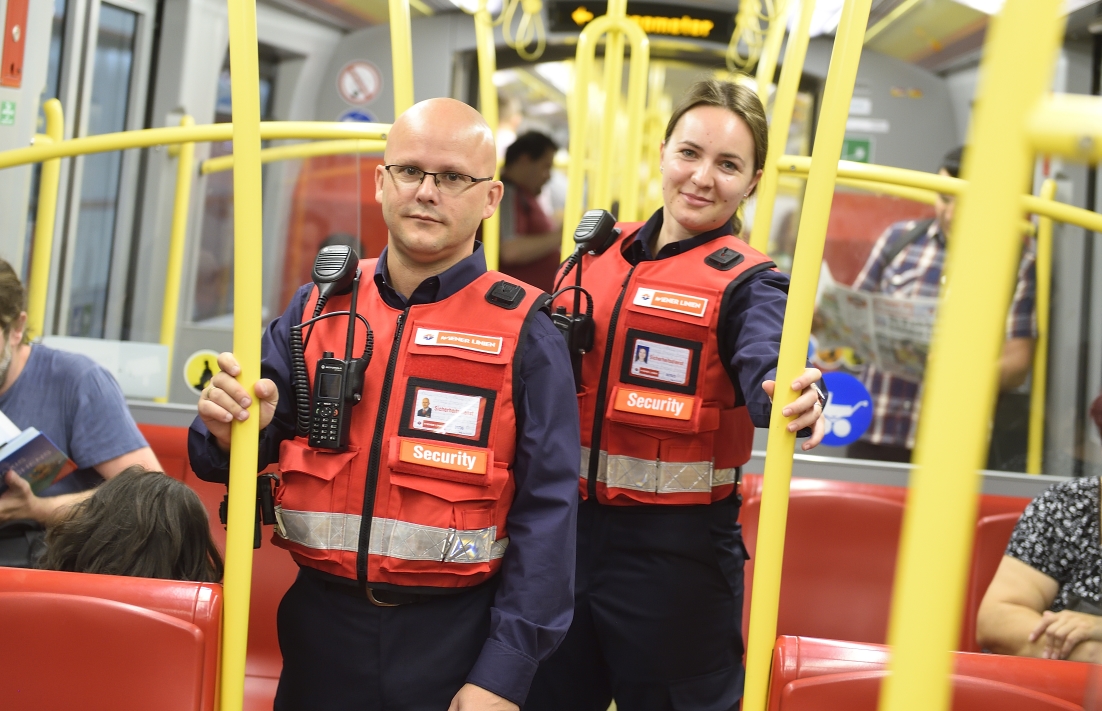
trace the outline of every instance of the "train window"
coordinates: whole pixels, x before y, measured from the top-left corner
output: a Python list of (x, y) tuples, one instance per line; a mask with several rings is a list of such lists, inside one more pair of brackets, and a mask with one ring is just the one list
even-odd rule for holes
[[(209, 323), (213, 320), (233, 315), (233, 171), (225, 171), (205, 176), (204, 208), (200, 232), (200, 248), (192, 316), (192, 321)], [(261, 113), (262, 120), (272, 120), (275, 88), (279, 70), (280, 56), (273, 48), (261, 43), (259, 62)], [(229, 57), (227, 53), (217, 86), (215, 122), (230, 122), (232, 118), (232, 104)], [(210, 158), (232, 154), (232, 140), (210, 144)], [(265, 167), (264, 176), (270, 172)]]

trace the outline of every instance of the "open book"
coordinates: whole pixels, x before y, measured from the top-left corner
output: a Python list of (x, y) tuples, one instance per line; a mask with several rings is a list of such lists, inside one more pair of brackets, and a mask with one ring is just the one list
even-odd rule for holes
[(0, 411), (0, 442), (4, 442), (0, 450), (0, 495), (9, 488), (4, 480), (5, 473), (11, 469), (29, 482), (34, 493), (38, 494), (60, 479), (75, 471), (76, 465), (46, 436), (33, 427), (21, 431)]

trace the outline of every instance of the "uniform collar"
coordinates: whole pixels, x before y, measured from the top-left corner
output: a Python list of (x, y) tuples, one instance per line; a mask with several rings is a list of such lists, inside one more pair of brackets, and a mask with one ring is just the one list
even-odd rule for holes
[(659, 252), (657, 256), (651, 256), (648, 244), (652, 237), (660, 231), (663, 223), (663, 209), (659, 208), (651, 217), (638, 231), (631, 242), (625, 248), (623, 254), (626, 260), (634, 265), (644, 261), (660, 260), (681, 254), (694, 248), (720, 237), (732, 235), (733, 231), (729, 221), (722, 226), (687, 239), (673, 242), (664, 246)]
[(428, 278), (421, 282), (407, 300), (389, 284), (389, 275), (386, 267), (388, 248), (384, 248), (377, 262), (374, 278), (377, 288), (385, 303), (392, 308), (403, 310), (407, 307), (441, 301), (457, 293), (477, 279), (487, 271), (485, 259), (481, 243), (476, 241), (472, 254), (464, 258), (440, 274)]

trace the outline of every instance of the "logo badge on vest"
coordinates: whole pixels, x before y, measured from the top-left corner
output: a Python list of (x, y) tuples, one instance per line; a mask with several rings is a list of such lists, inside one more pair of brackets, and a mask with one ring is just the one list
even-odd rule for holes
[(415, 343), (424, 346), (435, 346), (450, 347), (482, 353), (496, 355), (500, 354), (503, 339), (500, 337), (423, 328), (418, 328), (415, 338)]
[(695, 317), (702, 318), (705, 314), (709, 300), (707, 298), (649, 288), (639, 287), (632, 302), (636, 305), (648, 308), (670, 311)]
[(829, 446), (844, 446), (856, 441), (865, 433), (871, 423), (872, 416), (871, 397), (869, 392), (860, 380), (850, 374), (839, 372), (824, 373), (823, 380), (828, 391), (827, 400), (823, 414), (826, 433), (822, 444)]

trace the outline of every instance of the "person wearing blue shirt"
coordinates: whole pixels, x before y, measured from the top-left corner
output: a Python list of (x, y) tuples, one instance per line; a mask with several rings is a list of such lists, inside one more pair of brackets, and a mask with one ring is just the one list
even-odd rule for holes
[(72, 505), (89, 497), (96, 486), (136, 464), (154, 472), (162, 467), (135, 424), (118, 383), (108, 371), (83, 355), (61, 351), (31, 343), (27, 329), (26, 296), (22, 283), (9, 263), (0, 259), (0, 329), (4, 338), (0, 355), (0, 411), (20, 429), (36, 427), (76, 464), (78, 469), (35, 496), (26, 481), (12, 472), (0, 472), (9, 487), (0, 497), (0, 565), (29, 565), (47, 524), (64, 515)]
[[(511, 473), (515, 492), (507, 520), (509, 539), (499, 573), (484, 584), (470, 588), (399, 590), (366, 588), (384, 603), (379, 607), (356, 582), (304, 566), (280, 607), (278, 623), (284, 662), (275, 709), (449, 709), (453, 711), (515, 711), (524, 703), (538, 663), (552, 652), (569, 628), (572, 606), (579, 436), (567, 347), (543, 311), (530, 318), (513, 366), (516, 449)], [(388, 243), (377, 262), (370, 290), (361, 286), (361, 300), (377, 297), (394, 310), (439, 303), (459, 294), (486, 273), (485, 257), (474, 236), (480, 221), (493, 213), (501, 196), (501, 182), (479, 179), (458, 192), (441, 190), (441, 180), (492, 175), (496, 161), (492, 135), (480, 116), (468, 106), (450, 99), (435, 99), (417, 104), (396, 121), (386, 143), (386, 162), (423, 173), (421, 184), (402, 185), (387, 168), (378, 168), (376, 187), (388, 228)], [(292, 385), (291, 329), (300, 323), (313, 285), (305, 285), (295, 295), (286, 312), (270, 324), (263, 336), (261, 374), (253, 389), (260, 402), (260, 469), (279, 459), (280, 445), (295, 436), (296, 408)], [(192, 466), (201, 479), (226, 481), (231, 421), (248, 417), (249, 392), (233, 379), (241, 372), (231, 354), (221, 354), (218, 373), (203, 394), (188, 439)], [(425, 171), (443, 171), (439, 178)]]

